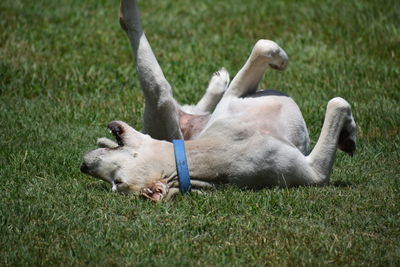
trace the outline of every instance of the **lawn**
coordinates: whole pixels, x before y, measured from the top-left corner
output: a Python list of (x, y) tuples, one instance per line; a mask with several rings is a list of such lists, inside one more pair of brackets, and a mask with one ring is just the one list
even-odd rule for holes
[(351, 104), (358, 129), (358, 151), (352, 159), (339, 151), (331, 178), (332, 185), (322, 188), (266, 189), (259, 191), (248, 191), (229, 186), (202, 195), (180, 196), (169, 202), (155, 204), (142, 198), (112, 193), (108, 185), (79, 173), (83, 153), (94, 148), (96, 138), (109, 135), (106, 124), (119, 118), (142, 130), (143, 97), (137, 79), (128, 42), (118, 23), (118, 1), (90, 0), (38, 0), (34, 1), (2, 0), (0, 4), (0, 197), (0, 266), (59, 265), (211, 266), (306, 265), (400, 266), (400, 1), (354, 0), (316, 1), (210, 0), (140, 1), (144, 28), (167, 78), (173, 86), (175, 97), (182, 103), (192, 103), (199, 100), (212, 73), (223, 65), (233, 76), (243, 64), (256, 40), (263, 38), (274, 40), (288, 52), (290, 64), (286, 72), (268, 72), (262, 84), (263, 88), (272, 88), (288, 93), (297, 101), (305, 117), (313, 144), (318, 138), (327, 102), (335, 96), (341, 96)]

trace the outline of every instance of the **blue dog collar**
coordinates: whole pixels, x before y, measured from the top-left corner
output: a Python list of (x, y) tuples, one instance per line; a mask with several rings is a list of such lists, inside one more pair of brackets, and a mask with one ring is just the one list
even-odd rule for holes
[(183, 140), (173, 140), (175, 159), (178, 176), (180, 192), (183, 194), (192, 192), (191, 191), (191, 187), (190, 176), (187, 161), (184, 142)]

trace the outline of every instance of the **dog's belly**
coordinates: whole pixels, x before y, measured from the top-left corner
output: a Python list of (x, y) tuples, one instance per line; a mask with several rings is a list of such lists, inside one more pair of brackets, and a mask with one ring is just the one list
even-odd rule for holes
[(209, 121), (202, 132), (199, 136), (211, 135), (215, 132), (220, 131), (235, 138), (235, 135), (240, 135), (243, 131), (275, 136), (297, 147), (303, 154), (307, 154), (309, 139), (307, 128), (300, 110), (295, 102), (290, 97), (283, 95), (262, 95), (259, 97), (233, 98), (226, 98), (221, 101), (212, 115)]
[(185, 140), (195, 139), (198, 134), (202, 131), (209, 120), (210, 118), (210, 114), (200, 115), (195, 115), (180, 111), (179, 116), (180, 129)]
[(306, 173), (310, 172), (309, 167), (303, 155), (300, 151), (283, 140), (278, 139), (273, 136), (260, 137), (248, 144), (241, 151), (241, 155), (246, 155), (246, 157), (238, 157), (236, 161), (232, 162), (228, 168), (228, 182), (246, 188), (259, 189), (267, 187), (289, 187), (302, 185)]

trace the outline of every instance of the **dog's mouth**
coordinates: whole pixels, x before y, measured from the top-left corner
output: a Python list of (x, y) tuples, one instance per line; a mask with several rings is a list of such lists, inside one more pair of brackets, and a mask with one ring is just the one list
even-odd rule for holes
[(143, 189), (142, 190), (142, 195), (156, 202), (160, 201), (167, 195), (168, 191), (168, 187), (166, 184), (159, 181), (157, 182), (156, 182), (150, 186)]

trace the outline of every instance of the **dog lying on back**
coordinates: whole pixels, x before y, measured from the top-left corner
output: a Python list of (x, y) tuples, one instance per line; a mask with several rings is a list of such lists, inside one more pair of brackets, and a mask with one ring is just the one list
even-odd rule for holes
[(212, 76), (205, 94), (197, 104), (192, 106), (181, 106), (173, 97), (171, 87), (165, 78), (142, 29), (136, 0), (121, 0), (120, 22), (128, 37), (136, 60), (137, 71), (145, 98), (144, 125), (145, 134), (141, 133), (122, 121), (111, 122), (108, 126), (117, 142), (102, 137), (98, 141), (99, 148), (87, 153), (82, 164), (81, 171), (110, 183), (113, 191), (127, 193), (131, 192), (141, 194), (155, 201), (169, 198), (179, 192), (172, 139), (185, 139), (186, 152), (193, 191), (209, 188), (218, 183), (231, 183), (241, 187), (257, 189), (276, 186), (285, 187), (328, 184), (337, 148), (353, 156), (356, 146), (356, 127), (349, 103), (338, 97), (329, 101), (321, 134), (314, 149), (308, 154), (309, 136), (303, 117), (296, 103), (286, 95), (272, 90), (256, 91), (264, 72), (268, 69), (284, 70), (289, 60), (284, 50), (271, 40), (260, 40), (256, 43), (247, 61), (230, 83), (228, 71), (221, 69)]

